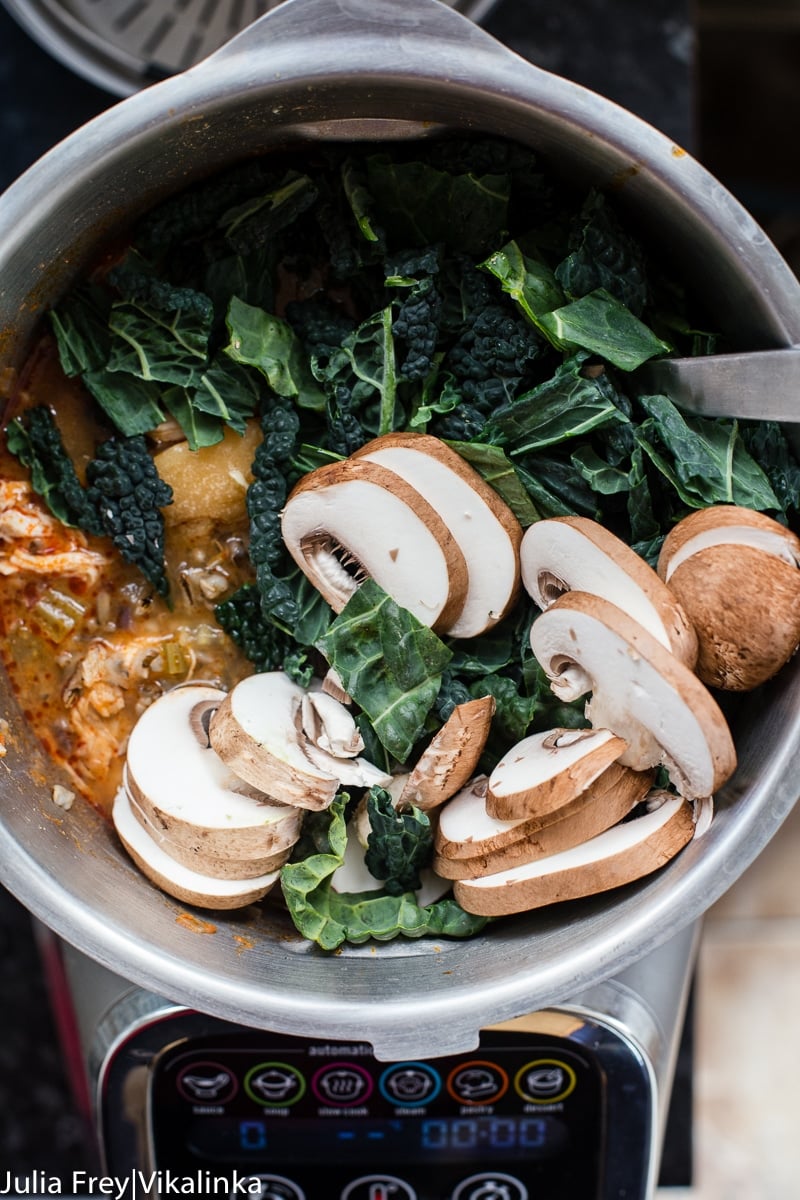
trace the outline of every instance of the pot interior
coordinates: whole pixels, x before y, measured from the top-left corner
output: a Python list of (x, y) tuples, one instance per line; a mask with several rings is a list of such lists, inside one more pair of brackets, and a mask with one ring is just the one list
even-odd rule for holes
[[(300, 939), (280, 909), (267, 903), (231, 915), (194, 912), (151, 887), (122, 852), (109, 825), (81, 801), (65, 814), (52, 803), (53, 770), (29, 730), (23, 713), (3, 680), (2, 707), (10, 726), (0, 783), (3, 880), (35, 914), (93, 958), (166, 997), (253, 1026), (293, 1033), (357, 1036), (368, 1028), (380, 1055), (444, 1053), (473, 1046), (479, 1025), (560, 1001), (633, 961), (698, 915), (734, 881), (777, 829), (795, 801), (800, 699), (800, 673), (795, 662), (767, 687), (739, 703), (732, 723), (741, 765), (718, 797), (712, 827), (657, 875), (616, 892), (497, 922), (474, 941), (370, 944), (327, 955)], [(337, 140), (388, 140), (438, 136), (447, 130), (485, 131), (519, 141), (538, 150), (544, 165), (571, 180), (610, 191), (646, 244), (667, 258), (733, 347), (750, 350), (798, 340), (800, 290), (788, 267), (739, 205), (685, 153), (628, 113), (509, 56), (438, 77), (421, 50), (415, 72), (403, 79), (364, 68), (364, 76), (328, 69), (311, 80), (296, 63), (293, 74), (242, 68), (235, 56), (204, 66), (123, 102), (74, 135), (28, 172), (0, 201), (0, 361), (4, 368), (20, 364), (44, 310), (78, 277), (106, 242), (164, 196), (249, 155)]]

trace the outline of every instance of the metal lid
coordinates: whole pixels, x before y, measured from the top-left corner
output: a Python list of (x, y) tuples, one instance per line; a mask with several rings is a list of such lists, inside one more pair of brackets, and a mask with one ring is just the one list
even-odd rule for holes
[[(207, 56), (262, 15), (280, 5), (280, 0), (153, 0), (0, 0), (15, 19), (48, 53), (91, 82), (118, 96), (126, 96), (154, 82), (188, 68)], [(497, 0), (442, 0), (452, 8), (475, 21), (481, 21), (495, 5)]]

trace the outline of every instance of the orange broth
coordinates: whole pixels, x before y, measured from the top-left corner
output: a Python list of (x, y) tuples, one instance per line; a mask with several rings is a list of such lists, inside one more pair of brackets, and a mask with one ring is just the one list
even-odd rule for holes
[[(158, 596), (136, 567), (124, 562), (109, 541), (60, 526), (33, 492), (21, 493), (28, 474), (3, 444), (0, 448), (0, 488), (4, 489), (0, 525), (0, 655), (24, 714), (50, 757), (67, 772), (76, 790), (107, 815), (121, 779), (128, 736), (140, 712), (163, 691), (189, 680), (201, 680), (226, 689), (254, 669), (214, 619), (214, 606), (253, 576), (247, 556), (246, 476), (227, 488), (226, 503), (206, 504), (213, 514), (191, 515), (193, 484), (182, 472), (173, 515), (165, 508), (167, 573), (170, 585), (169, 602)], [(99, 425), (81, 384), (62, 375), (53, 340), (47, 335), (31, 354), (7, 403), (6, 420), (35, 405), (47, 405), (52, 412), (81, 479), (98, 442), (112, 432)], [(224, 455), (230, 450), (238, 461), (251, 461), (258, 434), (254, 425), (243, 440), (229, 433), (219, 446), (192, 452), (197, 489), (202, 493), (209, 478), (227, 479)], [(150, 442), (154, 454), (175, 458), (173, 445)]]

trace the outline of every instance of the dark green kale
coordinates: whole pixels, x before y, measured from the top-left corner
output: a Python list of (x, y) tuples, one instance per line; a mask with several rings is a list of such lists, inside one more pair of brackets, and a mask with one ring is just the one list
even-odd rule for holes
[(161, 508), (172, 502), (172, 489), (160, 478), (143, 436), (123, 439), (113, 437), (100, 445), (94, 458), (87, 467), (87, 498), (98, 514), (104, 531), (125, 560), (136, 565), (160, 595), (167, 596), (169, 589), (164, 560), (164, 523)]
[(287, 477), (298, 439), (300, 424), (297, 412), (290, 400), (276, 396), (262, 418), (261, 425), (264, 436), (256, 451), (252, 468), (254, 478), (247, 491), (246, 503), (250, 526), (250, 560), (256, 571), (256, 580), (264, 618), (276, 620), (291, 630), (298, 616), (298, 605), (294, 590), (289, 581), (275, 572), (285, 563), (286, 553), (281, 534), (280, 515), (288, 493)]
[(431, 371), (439, 338), (443, 301), (437, 280), (441, 264), (441, 248), (429, 247), (422, 251), (415, 250), (393, 256), (386, 263), (386, 286), (407, 290), (396, 310), (392, 326), (392, 331), (396, 345), (403, 354), (398, 366), (399, 377), (411, 381), (424, 380)]
[(602, 193), (592, 190), (574, 221), (570, 241), (570, 254), (555, 268), (555, 275), (570, 298), (580, 298), (597, 289), (605, 289), (637, 316), (641, 316), (648, 302), (648, 285), (643, 251), (638, 242), (623, 229), (612, 207)]
[(371, 874), (384, 883), (384, 888), (388, 895), (398, 896), (421, 887), (420, 870), (431, 863), (433, 855), (433, 835), (429, 817), (418, 808), (395, 809), (391, 796), (385, 789), (375, 786), (370, 789), (367, 798), (367, 809), (370, 827), (365, 863)]
[(313, 665), (308, 660), (308, 652), (300, 647), (292, 635), (264, 617), (259, 590), (254, 584), (245, 584), (215, 607), (215, 617), (222, 628), (239, 647), (258, 672), (268, 672), (282, 669), (301, 686), (308, 687), (313, 675)]
[(341, 307), (323, 295), (317, 295), (303, 300), (289, 302), (286, 307), (286, 318), (301, 342), (312, 363), (326, 362), (332, 352), (341, 346), (342, 342), (355, 329), (355, 321)]
[(51, 411), (44, 405), (32, 409), (22, 418), (15, 418), (9, 425), (7, 431), (7, 447), (31, 472), (32, 487), (45, 501), (53, 514), (67, 525), (79, 527), (89, 533), (97, 535), (104, 533), (103, 526), (76, 474), (75, 468), (64, 447), (61, 436)]

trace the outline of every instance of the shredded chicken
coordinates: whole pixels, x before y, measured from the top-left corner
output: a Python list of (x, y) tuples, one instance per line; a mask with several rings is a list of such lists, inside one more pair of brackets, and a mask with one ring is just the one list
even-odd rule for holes
[(93, 583), (108, 562), (107, 556), (88, 548), (85, 536), (78, 530), (66, 527), (43, 509), (29, 484), (23, 481), (0, 480), (0, 575), (11, 575), (21, 572), (61, 576), (79, 576)]

